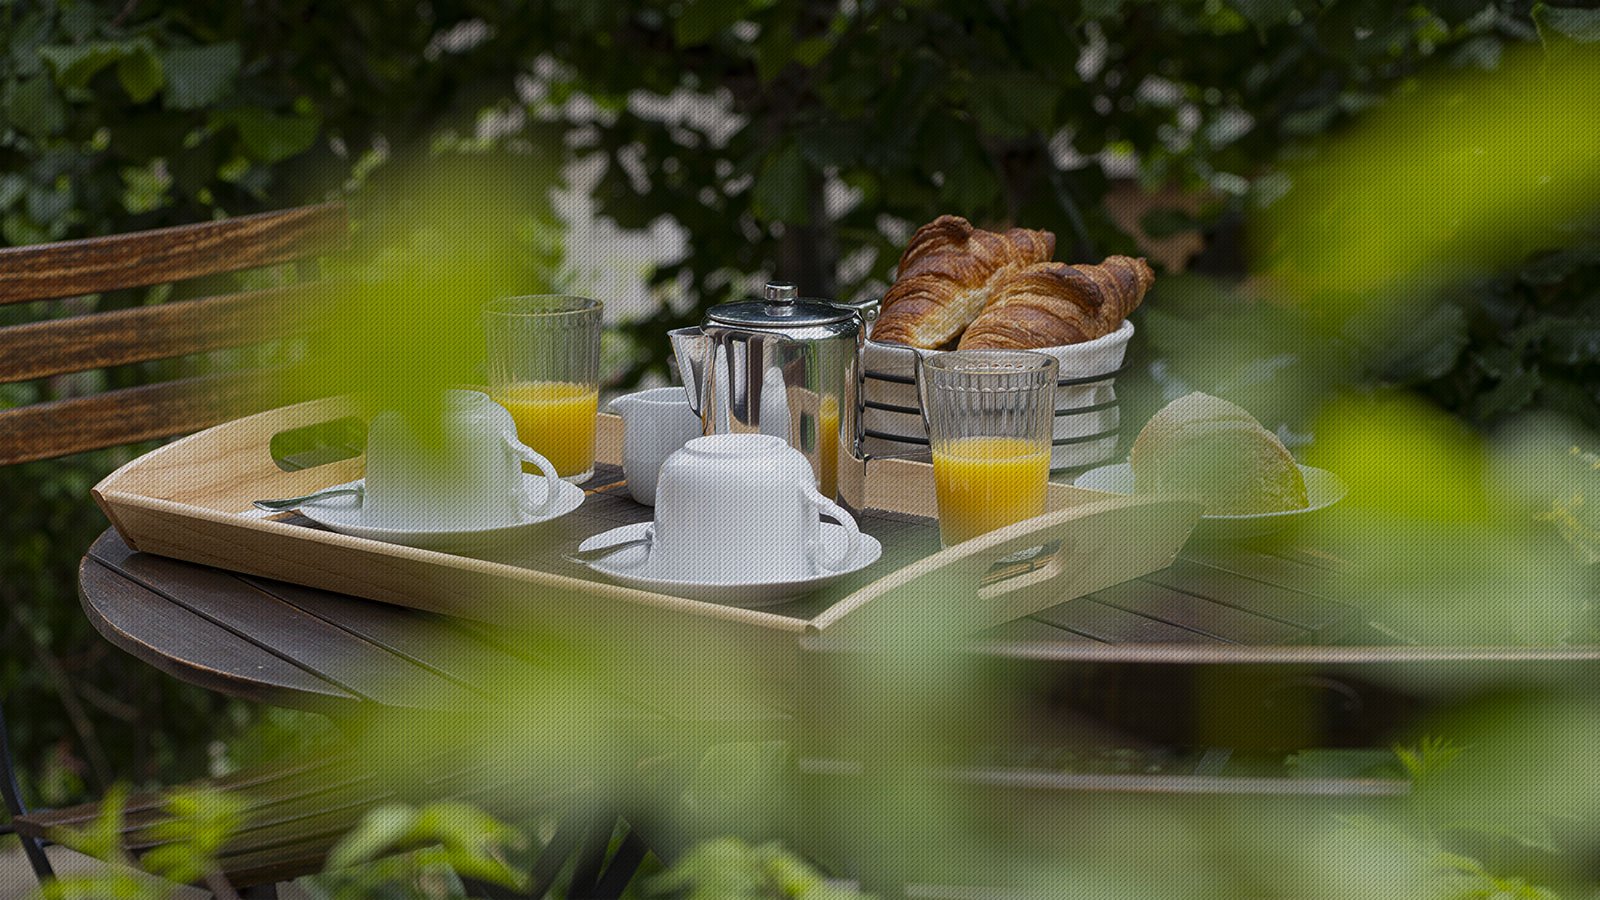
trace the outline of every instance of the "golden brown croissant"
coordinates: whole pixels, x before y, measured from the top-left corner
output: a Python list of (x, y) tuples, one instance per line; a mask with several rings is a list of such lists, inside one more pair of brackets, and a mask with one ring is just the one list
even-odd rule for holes
[(1114, 255), (1099, 265), (1038, 264), (1012, 272), (994, 290), (988, 304), (961, 336), (959, 347), (963, 349), (1033, 349), (1085, 342), (1115, 331), (1140, 302), (1153, 281), (1154, 275), (1144, 260)]
[(896, 282), (885, 295), (872, 334), (873, 339), (924, 348), (937, 348), (954, 340), (988, 303), (995, 280), (1011, 270), (1047, 260), (1054, 250), (1054, 234), (1017, 228), (1001, 234), (978, 229), (961, 217), (945, 215), (917, 229), (900, 260)]
[(1098, 265), (1078, 265), (1074, 267), (1100, 284), (1104, 302), (1101, 307), (1100, 335), (1116, 331), (1141, 302), (1154, 281), (1154, 273), (1144, 259), (1113, 255)]

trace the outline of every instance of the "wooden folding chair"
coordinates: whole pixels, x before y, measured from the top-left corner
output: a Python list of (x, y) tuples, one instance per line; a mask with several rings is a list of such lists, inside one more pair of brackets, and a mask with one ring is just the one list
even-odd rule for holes
[[(56, 317), (0, 328), (0, 385), (113, 367), (164, 361), (269, 341), (293, 341), (315, 333), (341, 313), (337, 292), (315, 272), (316, 257), (344, 246), (348, 226), (342, 205), (326, 204), (188, 226), (0, 250), (0, 304), (72, 300), (85, 295), (165, 284), (212, 285), (204, 280), (255, 269), (287, 276), (274, 286), (226, 293), (189, 290), (183, 299)], [(0, 410), (0, 466), (187, 434), (242, 415), (301, 399), (291, 364), (267, 363), (216, 371), (155, 373), (175, 376), (85, 395), (50, 398), (31, 405)], [(221, 876), (248, 896), (275, 896), (275, 884), (320, 871), (331, 847), (375, 805), (404, 800), (392, 779), (379, 779), (358, 759), (337, 754), (332, 758), (264, 766), (189, 784), (227, 790), (244, 800), (243, 825), (220, 855)], [(569, 868), (572, 896), (619, 896), (646, 852), (633, 831), (613, 853), (607, 848), (615, 818), (578, 802), (535, 865), (529, 896), (540, 896)], [(53, 874), (43, 845), (95, 821), (98, 803), (30, 813), (18, 792), (3, 720), (0, 716), (0, 783), (15, 832), (40, 879)], [(128, 797), (121, 843), (128, 856), (137, 858), (171, 842), (165, 798), (171, 788)], [(429, 765), (425, 784), (409, 786), (430, 799), (476, 799), (501, 787), (497, 781), (486, 789), (478, 774), (446, 758)]]
[[(270, 341), (296, 342), (324, 328), (338, 312), (316, 268), (317, 258), (345, 246), (348, 228), (344, 206), (332, 203), (177, 227), (0, 250), (0, 305), (44, 300), (36, 320), (0, 328), (0, 383), (38, 382), (41, 401), (0, 411), (0, 466), (183, 435), (244, 414), (299, 399), (293, 363), (271, 361), (272, 354), (239, 353), (233, 349)], [(18, 789), (3, 722), (0, 718), (4, 798), (31, 865), (41, 878), (52, 873), (41, 843), (56, 826), (86, 822), (96, 807), (29, 814)], [(241, 884), (267, 883), (315, 870), (322, 860), (317, 847), (288, 847), (278, 842), (237, 854), (252, 859), (252, 868), (240, 867)], [(229, 781), (247, 785), (263, 803), (319, 793), (308, 787), (305, 772), (291, 768), (243, 774)], [(142, 365), (125, 387), (83, 393), (81, 382), (58, 391), (60, 375)], [(125, 298), (120, 308), (81, 312), (87, 294)], [(157, 793), (130, 799), (131, 819), (160, 807)], [(116, 292), (173, 284), (165, 302), (151, 303), (156, 297)], [(239, 291), (234, 274), (259, 269), (253, 280), (269, 286)], [(356, 810), (364, 799), (358, 792), (339, 801)], [(297, 816), (315, 811), (301, 806)]]

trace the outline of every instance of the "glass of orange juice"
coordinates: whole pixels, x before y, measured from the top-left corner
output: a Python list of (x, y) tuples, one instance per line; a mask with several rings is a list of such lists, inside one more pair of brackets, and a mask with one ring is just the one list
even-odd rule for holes
[(579, 484), (592, 476), (594, 467), (602, 304), (594, 299), (563, 295), (531, 295), (498, 299), (484, 306), (484, 318), (487, 374), (491, 396), (513, 415), (521, 442), (548, 458), (563, 479)]
[(916, 369), (918, 394), (930, 437), (942, 545), (947, 546), (1043, 513), (1050, 467), (1058, 362), (1048, 355), (1026, 351), (994, 350), (959, 350), (920, 358)]

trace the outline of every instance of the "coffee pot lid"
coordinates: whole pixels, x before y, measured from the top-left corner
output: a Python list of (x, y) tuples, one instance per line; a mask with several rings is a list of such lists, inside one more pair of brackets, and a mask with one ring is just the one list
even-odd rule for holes
[(763, 299), (724, 303), (711, 308), (707, 314), (708, 320), (718, 324), (760, 329), (800, 327), (832, 324), (857, 317), (857, 310), (820, 300), (800, 298), (797, 286), (791, 282), (773, 281), (767, 283), (763, 290)]

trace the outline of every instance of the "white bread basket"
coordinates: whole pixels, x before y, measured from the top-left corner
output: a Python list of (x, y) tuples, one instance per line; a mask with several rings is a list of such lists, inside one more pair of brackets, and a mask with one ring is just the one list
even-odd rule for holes
[[(1127, 344), (1135, 329), (1126, 319), (1116, 332), (1083, 343), (1037, 349), (1058, 359), (1059, 369), (1052, 457), (1053, 470), (1076, 469), (1105, 463), (1115, 454), (1120, 434), (1119, 411), (1114, 389), (1114, 378), (1122, 369)], [(874, 456), (908, 454), (927, 449), (928, 441), (914, 385), (915, 357), (938, 352), (868, 340), (863, 354), (865, 453)]]

